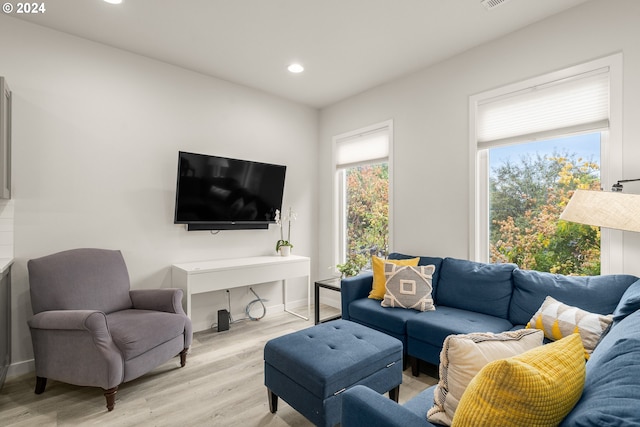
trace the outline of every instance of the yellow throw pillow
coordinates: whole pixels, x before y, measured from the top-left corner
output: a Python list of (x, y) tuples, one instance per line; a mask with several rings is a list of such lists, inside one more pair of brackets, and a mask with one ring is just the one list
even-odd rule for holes
[(558, 341), (532, 349), (518, 356), (494, 361), (485, 366), (469, 384), (460, 401), (454, 416), (452, 426), (457, 427), (469, 426), (473, 427), (492, 426), (514, 427), (529, 426), (556, 426), (571, 411), (581, 396), (585, 380), (585, 370), (584, 349), (579, 334), (573, 334)]
[(388, 262), (403, 266), (417, 266), (420, 259), (419, 257), (409, 259), (395, 260), (386, 260), (372, 255), (373, 283), (372, 290), (370, 291), (369, 298), (379, 300), (383, 300), (386, 289), (385, 287), (386, 279), (384, 271), (384, 262)]
[(604, 315), (588, 312), (579, 308), (562, 303), (547, 295), (542, 305), (534, 315), (526, 327), (531, 328), (539, 329), (543, 331), (546, 338), (555, 341), (574, 333), (579, 333), (585, 350), (585, 358), (588, 359), (598, 343), (602, 334), (610, 325), (613, 319), (612, 315)]

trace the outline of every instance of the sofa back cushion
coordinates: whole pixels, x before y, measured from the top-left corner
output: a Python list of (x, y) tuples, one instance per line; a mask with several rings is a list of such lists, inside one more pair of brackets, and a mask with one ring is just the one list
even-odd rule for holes
[[(435, 295), (440, 275), (440, 270), (442, 266), (443, 258), (437, 257), (419, 256), (420, 259), (418, 263), (419, 266), (434, 265), (436, 269), (432, 275), (432, 295)], [(399, 253), (392, 253), (388, 255), (388, 259), (392, 260), (396, 260), (411, 259), (417, 256), (411, 255), (407, 255)]]
[(639, 278), (630, 275), (576, 276), (570, 276), (527, 270), (516, 269), (513, 273), (514, 288), (509, 311), (509, 320), (515, 325), (526, 325), (543, 303), (546, 297), (550, 296), (567, 305), (574, 306), (592, 313), (596, 313), (605, 315), (613, 313), (621, 297), (628, 287)]
[(561, 422), (561, 427), (584, 426), (630, 426), (639, 424), (638, 413), (640, 406), (640, 342), (640, 311), (636, 311), (623, 319), (611, 328), (610, 332), (601, 340), (586, 365), (586, 375), (585, 384), (581, 398), (568, 416)]
[(513, 287), (512, 282), (512, 272), (517, 267), (513, 264), (487, 264), (452, 258), (444, 258), (437, 287), (435, 291), (435, 305), (441, 305), (480, 313), (508, 319), (510, 301)]
[(640, 280), (637, 280), (627, 289), (621, 298), (613, 314), (614, 325), (622, 320), (630, 314), (640, 309)]

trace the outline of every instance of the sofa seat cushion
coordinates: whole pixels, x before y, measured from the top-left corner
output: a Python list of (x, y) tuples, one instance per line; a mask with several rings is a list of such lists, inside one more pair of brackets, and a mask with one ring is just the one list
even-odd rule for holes
[(631, 275), (576, 276), (567, 276), (528, 270), (516, 269), (513, 273), (514, 288), (509, 311), (509, 320), (514, 324), (526, 324), (542, 304), (547, 295), (568, 305), (577, 307), (588, 312), (606, 315), (613, 313), (622, 296), (629, 286), (639, 279)]
[(403, 406), (407, 409), (419, 416), (427, 422), (427, 425), (432, 425), (427, 419), (427, 412), (434, 400), (434, 392), (437, 386), (432, 386), (421, 392), (405, 403)]
[(445, 258), (442, 265), (439, 282), (436, 288), (435, 299), (436, 307), (440, 305), (472, 311), (506, 319), (508, 318), (510, 302), (513, 288), (512, 279), (512, 272), (517, 267), (513, 264), (489, 264), (451, 258)]
[[(107, 324), (112, 336), (113, 340), (122, 353), (125, 360), (130, 360), (158, 345), (169, 341), (179, 336), (185, 332), (185, 324), (188, 319), (185, 315), (156, 311), (128, 309), (112, 313), (107, 315)], [(130, 328), (134, 323), (137, 328)]]
[(582, 396), (570, 414), (563, 421), (560, 427), (581, 426), (640, 426), (640, 366), (640, 311), (636, 311), (625, 318), (613, 327), (597, 346), (586, 365), (585, 385)]
[(351, 321), (354, 321), (381, 331), (387, 332), (395, 336), (406, 336), (406, 324), (408, 320), (415, 317), (422, 312), (414, 310), (409, 310), (401, 308), (386, 307), (382, 307), (380, 301), (366, 298), (356, 300), (349, 305), (349, 317)]
[(423, 312), (407, 320), (407, 334), (413, 340), (422, 341), (435, 346), (442, 347), (447, 336), (454, 334), (466, 334), (476, 332), (487, 332), (498, 333), (510, 330), (513, 325), (507, 320), (485, 314), (443, 306), (437, 306), (435, 311)]

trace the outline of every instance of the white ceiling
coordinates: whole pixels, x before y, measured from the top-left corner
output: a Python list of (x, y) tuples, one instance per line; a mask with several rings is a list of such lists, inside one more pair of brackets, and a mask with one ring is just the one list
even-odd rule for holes
[[(212, 76), (268, 92), (310, 106), (321, 108), (380, 84), (408, 74), (589, 0), (510, 0), (488, 12), (478, 0), (123, 0), (122, 5), (110, 5), (101, 0), (50, 0), (45, 2), (46, 13), (12, 16)], [(293, 61), (299, 61), (307, 69), (297, 76), (285, 69)]]

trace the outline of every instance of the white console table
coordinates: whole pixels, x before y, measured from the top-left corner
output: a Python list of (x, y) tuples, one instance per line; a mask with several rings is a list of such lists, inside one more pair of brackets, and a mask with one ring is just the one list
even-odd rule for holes
[[(172, 265), (172, 282), (174, 287), (182, 288), (186, 301), (186, 313), (191, 319), (192, 303), (192, 295), (276, 281), (283, 281), (283, 302), (285, 311), (306, 320), (310, 319), (310, 258), (292, 255), (287, 257), (277, 256), (265, 256), (230, 259), (211, 260), (176, 264)], [(287, 309), (286, 280), (298, 277), (307, 277), (307, 317), (292, 312)]]

